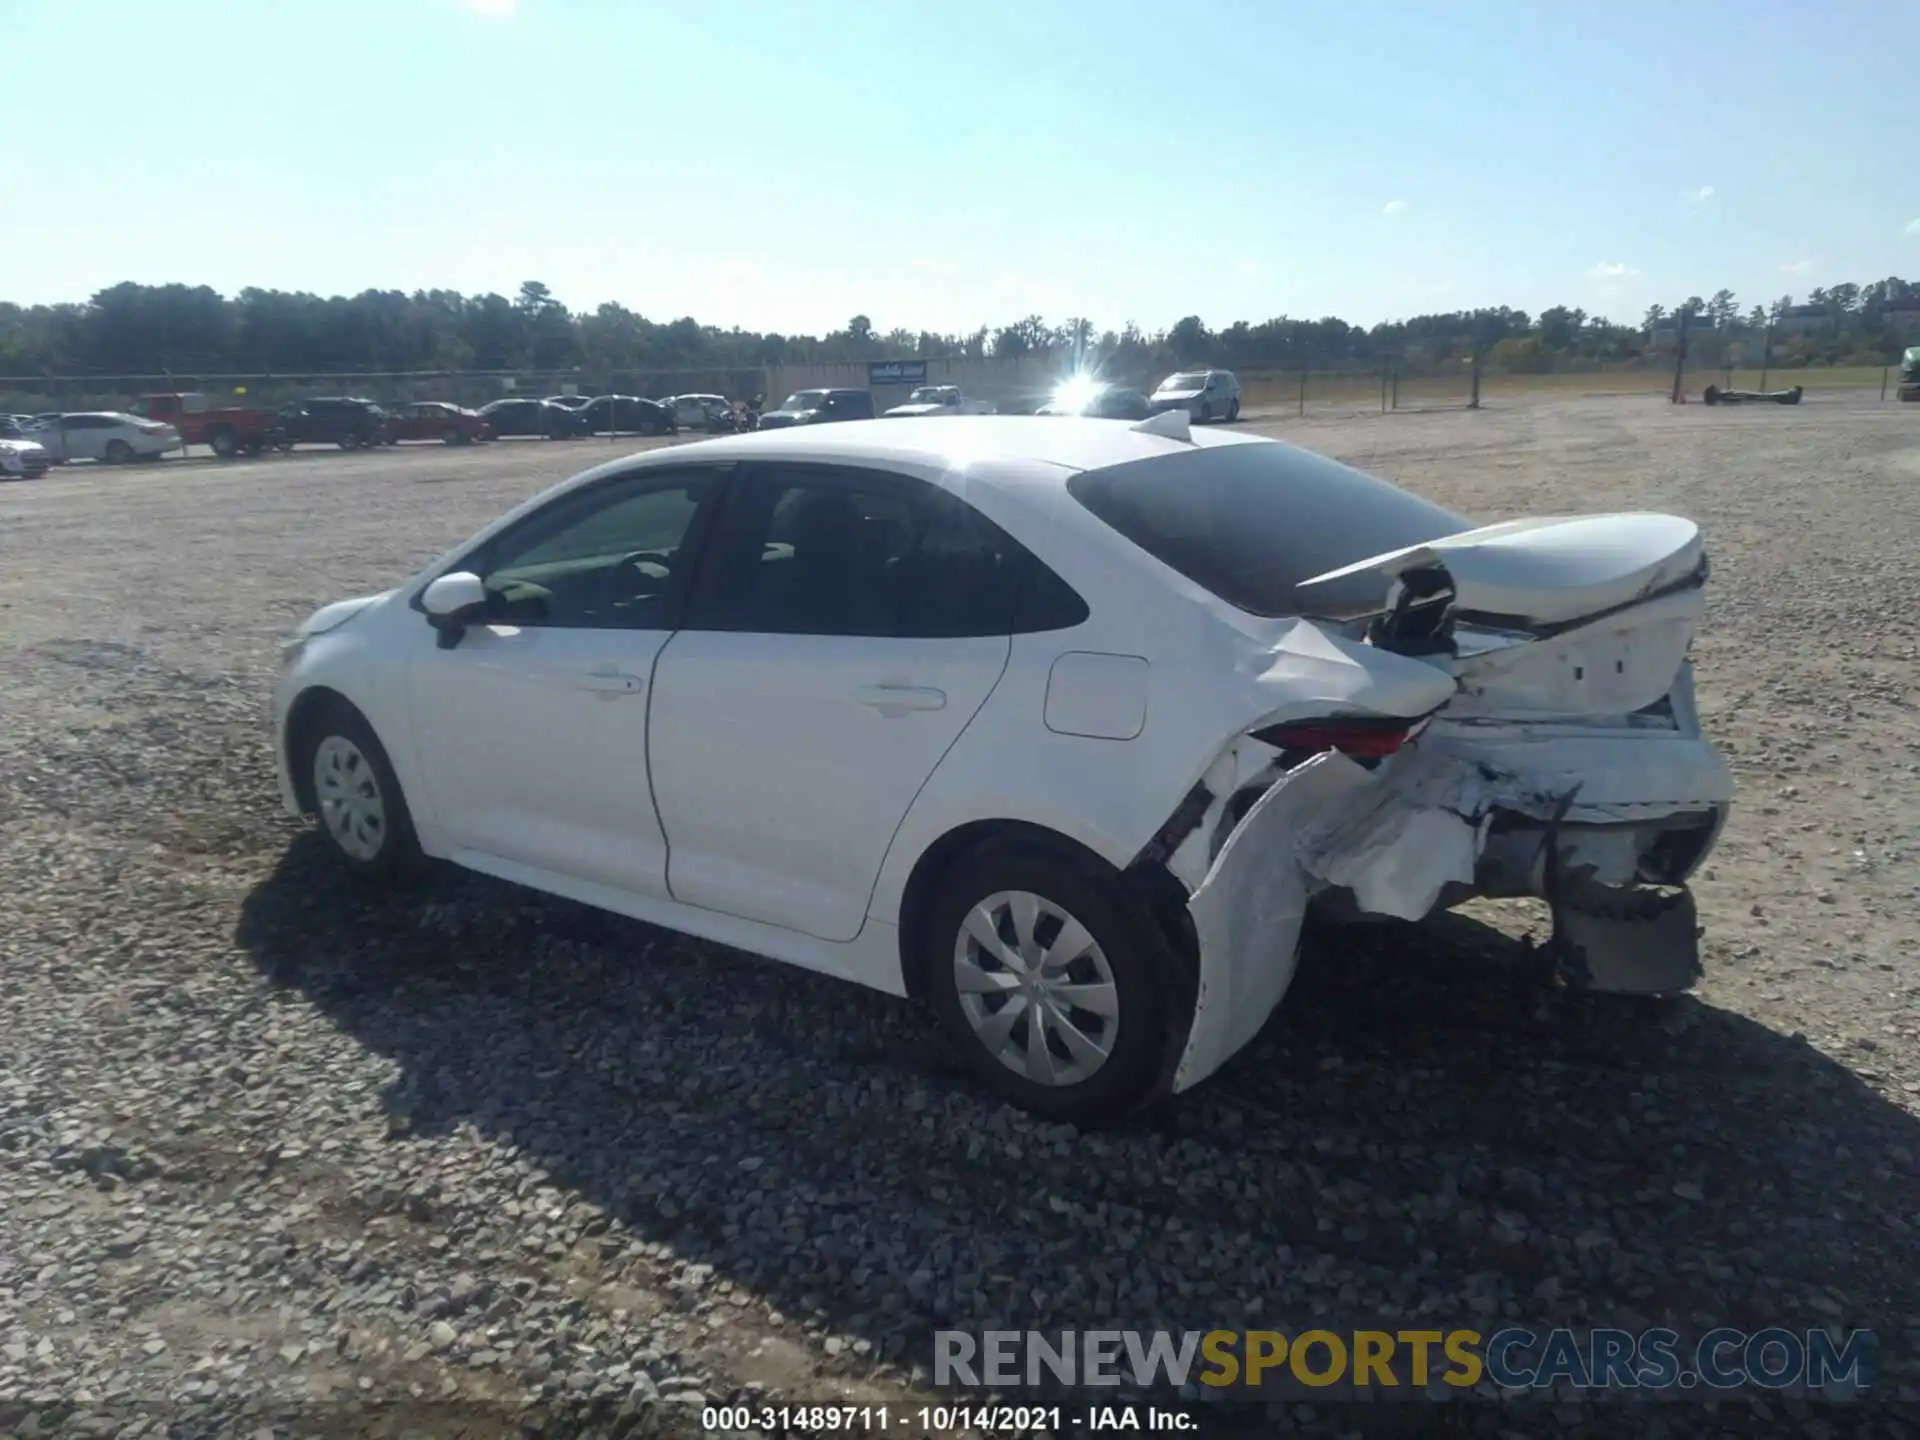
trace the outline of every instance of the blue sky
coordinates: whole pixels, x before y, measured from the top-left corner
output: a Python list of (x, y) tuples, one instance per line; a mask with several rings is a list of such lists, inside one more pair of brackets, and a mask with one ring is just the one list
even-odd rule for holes
[(1920, 276), (1920, 73), (1912, 11), (1881, 0), (1581, 4), (1062, 0), (850, 0), (669, 4), (632, 0), (252, 0), (0, 0), (0, 47), (8, 61), (9, 200), (0, 236), (0, 299), (77, 300), (122, 279), (351, 293), (368, 287), (512, 291), (536, 277), (576, 309), (615, 299), (651, 317), (819, 334), (865, 312), (877, 325), (957, 331), (1037, 313), (1158, 329), (1192, 312), (1209, 322), (1333, 314), (1360, 321), (1501, 302), (1534, 311), (1559, 301), (1623, 319), (1728, 285), (1745, 306), (1837, 281)]

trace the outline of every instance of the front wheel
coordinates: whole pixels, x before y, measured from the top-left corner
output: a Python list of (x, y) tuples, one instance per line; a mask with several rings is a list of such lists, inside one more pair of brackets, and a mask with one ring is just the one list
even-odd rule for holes
[(208, 437), (208, 443), (215, 456), (222, 459), (233, 459), (240, 453), (241, 445), (236, 432), (226, 427), (221, 427), (214, 430)]
[(1240, 401), (1236, 399), (1229, 403), (1226, 418), (1229, 423), (1236, 423), (1240, 415)]
[(295, 761), (309, 788), (309, 797), (330, 853), (349, 871), (363, 879), (393, 883), (418, 867), (422, 857), (406, 801), (387, 755), (366, 719), (346, 701), (334, 701), (304, 727)]
[(1027, 842), (988, 844), (959, 862), (940, 895), (924, 934), (923, 974), (936, 1012), (978, 1081), (1005, 1101), (1056, 1120), (1088, 1123), (1109, 1119), (1137, 1106), (1154, 1086), (1165, 1041), (1174, 958), (1153, 924), (1093, 860)]
[(105, 449), (104, 458), (107, 463), (116, 464), (125, 464), (132, 460), (134, 453), (131, 446), (125, 442), (117, 439), (110, 442)]

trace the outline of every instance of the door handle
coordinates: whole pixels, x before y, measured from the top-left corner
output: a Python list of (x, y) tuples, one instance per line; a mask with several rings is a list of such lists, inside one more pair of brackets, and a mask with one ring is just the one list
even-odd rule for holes
[(642, 690), (644, 681), (638, 676), (619, 672), (588, 672), (579, 676), (576, 683), (578, 688), (610, 697), (638, 694)]
[(938, 710), (944, 708), (947, 698), (944, 692), (937, 688), (881, 684), (861, 688), (855, 691), (855, 699), (860, 703), (875, 709), (888, 718), (897, 718), (910, 712)]

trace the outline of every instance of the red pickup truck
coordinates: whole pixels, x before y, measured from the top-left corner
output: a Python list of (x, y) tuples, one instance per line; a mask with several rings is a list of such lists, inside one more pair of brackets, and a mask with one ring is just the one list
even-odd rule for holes
[(133, 415), (173, 425), (186, 445), (205, 444), (219, 457), (228, 460), (241, 454), (256, 455), (275, 445), (279, 432), (279, 419), (275, 410), (241, 406), (218, 406), (200, 392), (145, 395), (128, 408)]

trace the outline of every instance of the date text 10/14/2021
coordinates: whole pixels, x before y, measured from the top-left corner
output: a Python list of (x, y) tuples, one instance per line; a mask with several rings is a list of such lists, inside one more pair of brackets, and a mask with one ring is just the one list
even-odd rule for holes
[(703, 1430), (733, 1432), (757, 1430), (765, 1433), (820, 1432), (934, 1434), (966, 1430), (1017, 1435), (1071, 1431), (1131, 1431), (1173, 1433), (1197, 1431), (1198, 1419), (1185, 1411), (1148, 1405), (997, 1406), (956, 1404), (912, 1407), (824, 1405), (736, 1406), (706, 1407), (701, 1414)]

